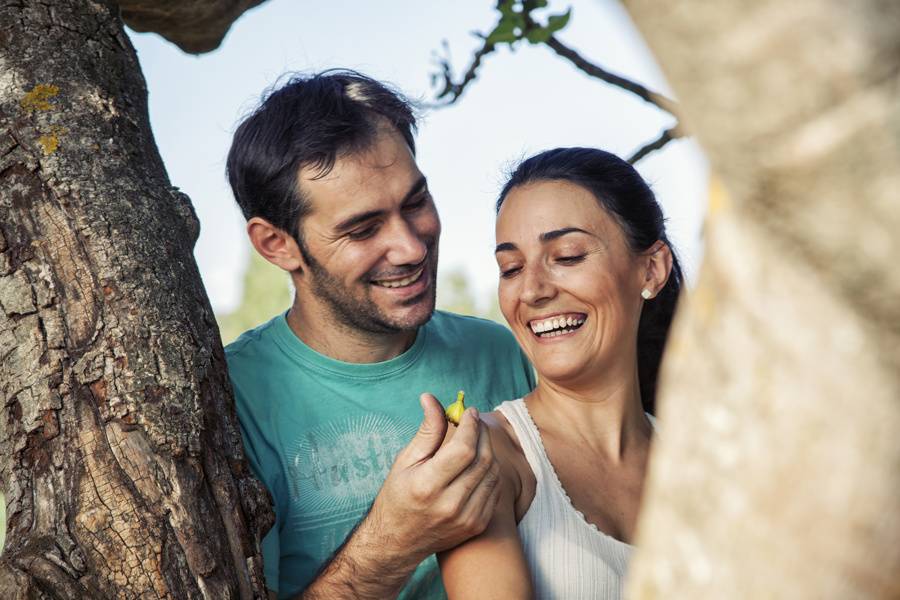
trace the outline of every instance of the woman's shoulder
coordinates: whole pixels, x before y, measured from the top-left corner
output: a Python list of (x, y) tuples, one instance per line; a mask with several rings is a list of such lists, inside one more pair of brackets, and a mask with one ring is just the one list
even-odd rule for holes
[[(521, 447), (519, 443), (518, 437), (512, 425), (502, 411), (498, 408), (490, 412), (481, 414), (481, 419), (487, 427), (491, 435), (492, 443), (498, 443), (502, 446), (509, 446), (517, 450), (521, 453)], [(510, 404), (507, 401), (504, 405)]]
[(491, 441), (494, 454), (500, 466), (502, 475), (512, 487), (514, 494), (517, 516), (517, 522), (521, 517), (522, 508), (527, 509), (533, 497), (536, 484), (535, 477), (526, 457), (514, 428), (500, 409), (480, 415), (491, 436)]

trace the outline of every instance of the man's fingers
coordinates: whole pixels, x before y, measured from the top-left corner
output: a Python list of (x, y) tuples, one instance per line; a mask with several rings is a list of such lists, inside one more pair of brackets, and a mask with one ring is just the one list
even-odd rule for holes
[(475, 491), (489, 471), (499, 469), (494, 457), (490, 433), (484, 423), (479, 423), (479, 434), (475, 457), (469, 464), (455, 479), (448, 487), (461, 496), (460, 504)]
[(499, 501), (502, 490), (499, 467), (495, 465), (484, 476), (472, 492), (462, 510), (462, 514), (471, 524), (475, 530), (471, 535), (477, 535), (488, 525)]
[[(453, 485), (458, 487), (455, 491), (456, 501), (450, 501), (448, 505), (457, 507), (453, 514), (453, 523), (465, 537), (469, 537), (480, 534), (489, 524), (500, 497), (501, 491), (500, 468), (495, 462), (487, 471), (479, 471), (481, 477), (472, 485), (470, 481), (463, 483), (460, 476)], [(473, 470), (472, 477), (477, 474)]]
[(424, 417), (416, 434), (406, 448), (406, 458), (409, 464), (415, 464), (431, 457), (441, 445), (447, 429), (447, 423), (442, 406), (432, 394), (424, 393), (420, 395), (420, 403), (423, 409)]
[(447, 486), (473, 463), (478, 457), (480, 439), (489, 436), (485, 426), (480, 420), (476, 409), (470, 408), (464, 412), (457, 429), (450, 440), (439, 449), (427, 464), (428, 472), (436, 480)]

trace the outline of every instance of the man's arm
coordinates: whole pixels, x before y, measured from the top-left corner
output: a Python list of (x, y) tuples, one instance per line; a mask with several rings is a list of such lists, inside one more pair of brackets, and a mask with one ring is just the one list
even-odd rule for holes
[(394, 598), (418, 564), (431, 554), (450, 548), (483, 531), (490, 521), (499, 495), (499, 469), (494, 459), (489, 433), (473, 407), (466, 411), (453, 438), (441, 447), (447, 427), (442, 407), (431, 394), (423, 394), (420, 399), (426, 417), (415, 437), (398, 455), (369, 512), (335, 555), (297, 600)]

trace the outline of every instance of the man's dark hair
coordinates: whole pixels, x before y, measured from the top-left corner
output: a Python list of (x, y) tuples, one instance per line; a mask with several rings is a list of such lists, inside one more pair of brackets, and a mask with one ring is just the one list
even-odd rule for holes
[(549, 150), (528, 158), (517, 167), (501, 192), (495, 208), (498, 212), (510, 191), (517, 187), (540, 181), (568, 181), (589, 190), (595, 197), (598, 203), (619, 224), (632, 251), (638, 253), (648, 250), (658, 239), (667, 244), (672, 252), (672, 269), (666, 284), (653, 300), (645, 303), (640, 318), (637, 339), (639, 383), (644, 410), (655, 415), (656, 386), (662, 354), (677, 303), (683, 279), (681, 268), (674, 249), (667, 236), (664, 215), (651, 189), (636, 170), (628, 163), (615, 155), (598, 149), (574, 147)]
[(291, 234), (303, 248), (298, 226), (300, 219), (309, 212), (309, 204), (298, 184), (300, 168), (311, 167), (317, 170), (317, 178), (329, 173), (339, 155), (366, 149), (372, 142), (382, 120), (394, 126), (415, 154), (414, 134), (416, 122), (411, 103), (398, 92), (379, 82), (355, 71), (334, 69), (311, 75), (293, 76), (283, 87), (267, 92), (260, 106), (242, 122), (236, 130), (227, 160), (227, 176), (236, 200), (246, 219), (256, 216)]

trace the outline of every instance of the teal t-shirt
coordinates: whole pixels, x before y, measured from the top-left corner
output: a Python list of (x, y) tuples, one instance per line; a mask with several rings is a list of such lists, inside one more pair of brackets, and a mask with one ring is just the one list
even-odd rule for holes
[[(438, 311), (419, 331), (413, 345), (400, 356), (382, 363), (356, 364), (338, 361), (313, 351), (294, 334), (283, 314), (247, 332), (225, 349), (249, 465), (273, 495), (276, 523), (262, 542), (267, 585), (284, 599), (303, 590), (368, 510), (399, 451), (412, 439), (423, 417), (418, 398), (421, 392), (432, 392), (445, 406), (454, 400), (457, 390), (466, 391), (466, 404), (488, 412), (504, 400), (521, 397), (534, 387), (533, 371), (508, 330), (490, 321)], [(434, 555), (419, 565), (399, 598), (446, 598)]]

